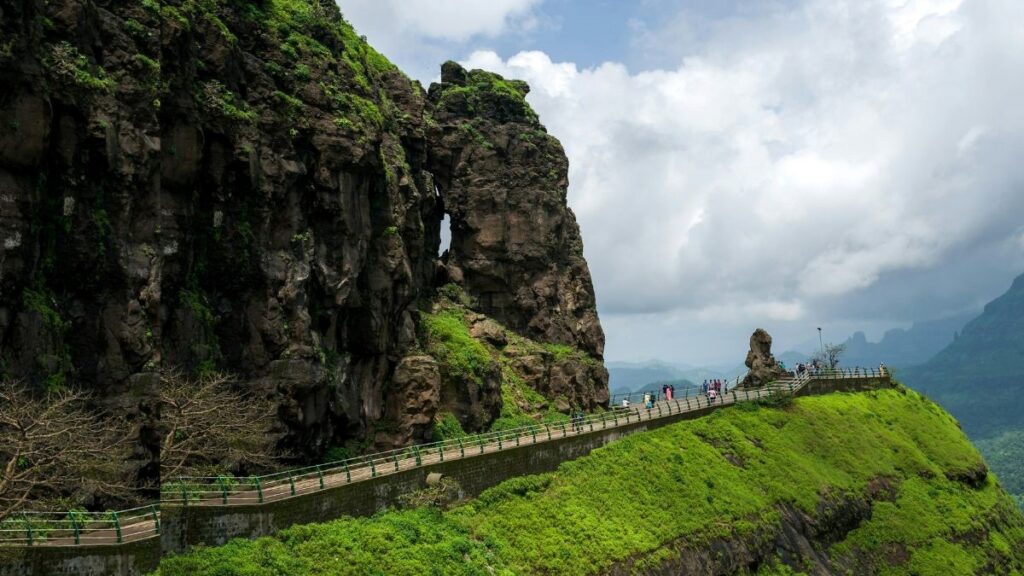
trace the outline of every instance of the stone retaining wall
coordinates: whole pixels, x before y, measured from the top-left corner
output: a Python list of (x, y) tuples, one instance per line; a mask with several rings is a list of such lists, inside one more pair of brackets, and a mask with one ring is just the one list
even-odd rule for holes
[(146, 540), (117, 545), (91, 546), (86, 545), (70, 546), (0, 547), (0, 576), (136, 576), (155, 570), (162, 554), (159, 538), (151, 538)]
[[(707, 415), (720, 407), (715, 406), (604, 430), (597, 428), (579, 435), (532, 444), (529, 439), (521, 439), (522, 445), (496, 452), (433, 464), (279, 501), (255, 505), (210, 506), (181, 506), (165, 504), (161, 508), (161, 538), (113, 546), (97, 546), (0, 548), (0, 576), (137, 576), (156, 569), (161, 554), (180, 553), (195, 545), (219, 545), (237, 537), (252, 538), (268, 535), (292, 525), (327, 521), (347, 516), (368, 516), (397, 505), (400, 496), (425, 488), (427, 474), (437, 472), (458, 481), (464, 497), (475, 497), (485, 490), (513, 477), (554, 471), (561, 463), (575, 459), (624, 436)], [(874, 379), (854, 378), (811, 381), (797, 392), (797, 396), (819, 395), (834, 392), (855, 392), (895, 387), (888, 377)]]

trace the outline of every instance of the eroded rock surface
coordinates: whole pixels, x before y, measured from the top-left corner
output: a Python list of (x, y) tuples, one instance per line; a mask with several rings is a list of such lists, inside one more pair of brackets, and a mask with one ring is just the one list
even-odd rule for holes
[(486, 71), (467, 71), (452, 61), (443, 66), (441, 83), (430, 86), (429, 96), (439, 128), (429, 150), (429, 163), (437, 179), (445, 210), (451, 217), (452, 243), (446, 259), (447, 274), (478, 300), (482, 311), (510, 328), (539, 341), (571, 345), (600, 360), (604, 347), (604, 335), (597, 316), (592, 283), (575, 217), (566, 202), (568, 161), (559, 141), (548, 134), (524, 99), (529, 89), (523, 81), (508, 81)]
[[(432, 418), (443, 404), (482, 427), (501, 409), (500, 368), (484, 386), (444, 378), (445, 368), (419, 354), (420, 310), (441, 283), (460, 283), (482, 311), (521, 335), (582, 350), (594, 361), (587, 371), (547, 369), (552, 379), (535, 387), (594, 404), (607, 395), (607, 375), (600, 363), (604, 343), (578, 229), (565, 200), (567, 162), (559, 142), (545, 132), (524, 100), (525, 84), (445, 65), (444, 81), (430, 97), (353, 32), (332, 1), (244, 3), (112, 3), (89, 0), (13, 0), (0, 6), (0, 297), (0, 372), (44, 386), (80, 385), (97, 390), (108, 406), (150, 421), (153, 371), (169, 364), (193, 372), (220, 370), (236, 373), (250, 388), (276, 399), (286, 449), (313, 458), (332, 444), (399, 445), (428, 438)], [(444, 267), (437, 258), (443, 212), (451, 213), (456, 239)], [(481, 322), (478, 335), (499, 347), (500, 330)], [(475, 78), (487, 78), (487, 89), (459, 95)]]
[(741, 387), (748, 388), (759, 387), (785, 376), (786, 372), (777, 362), (771, 352), (772, 337), (764, 330), (759, 327), (752, 335), (750, 339), (750, 348), (744, 363), (749, 369), (748, 373), (741, 382)]

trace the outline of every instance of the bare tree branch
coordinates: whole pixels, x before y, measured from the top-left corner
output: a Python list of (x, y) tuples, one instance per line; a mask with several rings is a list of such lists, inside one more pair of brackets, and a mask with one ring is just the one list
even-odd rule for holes
[(79, 390), (65, 389), (41, 393), (14, 381), (0, 381), (0, 520), (29, 506), (35, 510), (74, 506), (100, 495), (129, 502), (138, 501), (137, 489), (125, 464), (134, 444), (131, 424), (122, 418), (102, 415), (88, 408), (89, 395)]
[(186, 378), (180, 371), (168, 370), (162, 373), (160, 386), (161, 440), (161, 478), (166, 482), (178, 476), (218, 475), (243, 470), (250, 472), (276, 468), (278, 455), (275, 450), (277, 436), (272, 432), (276, 422), (274, 406), (268, 399), (237, 390), (237, 384), (231, 377), (221, 374), (208, 374), (195, 379)]

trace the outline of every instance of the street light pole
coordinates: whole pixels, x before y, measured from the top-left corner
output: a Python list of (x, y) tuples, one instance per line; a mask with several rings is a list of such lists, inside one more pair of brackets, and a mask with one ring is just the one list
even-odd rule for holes
[(822, 333), (822, 329), (823, 328), (819, 327), (817, 329), (819, 333), (819, 340), (821, 351), (823, 361), (826, 360), (825, 356), (825, 352), (823, 344)]

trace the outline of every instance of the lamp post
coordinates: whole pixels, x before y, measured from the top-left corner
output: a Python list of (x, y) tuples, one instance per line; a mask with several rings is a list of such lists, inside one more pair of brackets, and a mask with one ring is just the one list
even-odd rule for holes
[(819, 327), (817, 329), (819, 333), (819, 340), (821, 351), (823, 361), (825, 361), (826, 360), (825, 355), (822, 336), (822, 329), (823, 328)]

